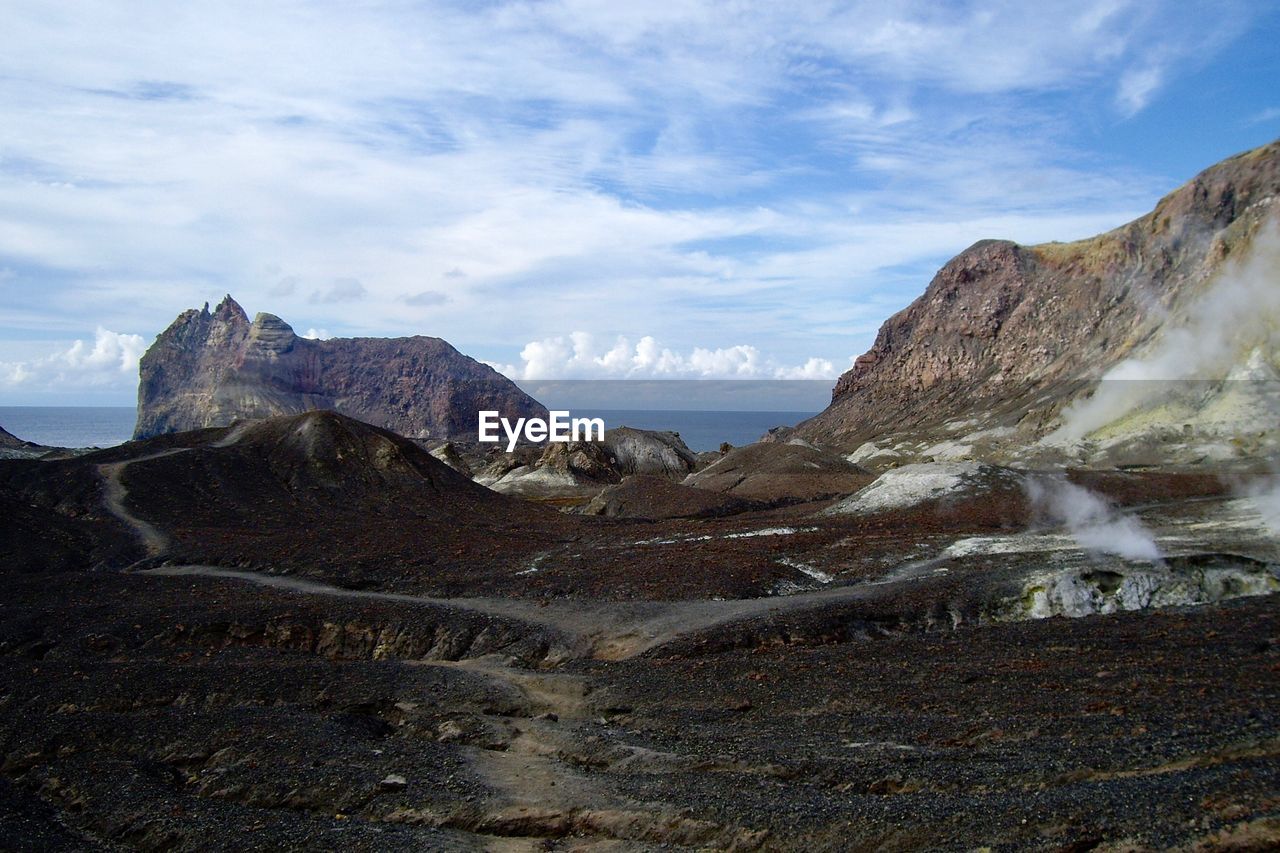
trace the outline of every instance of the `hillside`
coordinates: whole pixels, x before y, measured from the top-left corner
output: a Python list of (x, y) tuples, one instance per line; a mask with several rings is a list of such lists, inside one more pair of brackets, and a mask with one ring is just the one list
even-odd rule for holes
[[(1275, 266), (1246, 259), (1270, 251), (1269, 219), (1280, 204), (1280, 141), (1219, 162), (1164, 198), (1149, 214), (1105, 234), (1075, 242), (1025, 246), (1002, 240), (982, 240), (945, 264), (919, 298), (883, 323), (874, 344), (836, 383), (829, 408), (796, 429), (800, 436), (852, 450), (865, 441), (894, 442), (905, 436), (938, 441), (953, 435), (964, 444), (978, 432), (1014, 444), (1032, 443), (1062, 427), (1064, 410), (1096, 391), (1101, 378), (1221, 380), (1262, 346), (1262, 361), (1274, 362), (1276, 349), (1268, 344), (1276, 301), (1240, 298), (1239, 289), (1275, 292)], [(1195, 332), (1196, 339), (1232, 337), (1226, 356), (1213, 365), (1197, 363), (1184, 370), (1109, 371), (1160, 352), (1171, 329), (1194, 327), (1202, 315), (1217, 321)], [(1076, 439), (1106, 424), (1105, 420), (1077, 430)], [(1226, 317), (1214, 307), (1233, 304)]]

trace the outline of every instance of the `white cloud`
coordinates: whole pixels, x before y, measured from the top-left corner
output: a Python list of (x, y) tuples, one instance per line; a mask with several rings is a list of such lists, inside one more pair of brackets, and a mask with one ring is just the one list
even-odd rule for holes
[(296, 291), (299, 281), (298, 276), (286, 276), (279, 279), (275, 285), (269, 289), (268, 293), (272, 296), (280, 297), (293, 295)]
[(1128, 70), (1121, 76), (1116, 97), (1118, 106), (1127, 115), (1133, 115), (1145, 108), (1163, 81), (1163, 70), (1156, 66), (1148, 66)]
[[(601, 334), (599, 371), (637, 359), (649, 371), (821, 371), (868, 343), (877, 321), (921, 292), (937, 263), (980, 237), (1065, 240), (1117, 225), (1169, 189), (1168, 177), (1129, 172), (1112, 156), (1083, 156), (1066, 142), (1084, 104), (1113, 98), (1128, 113), (1250, 21), (1249, 7), (1232, 2), (1208, 11), (1160, 1), (797, 4), (564, 0), (534, 3), (190, 4), (163, 16), (133, 1), (73, 6), (18, 0), (6, 5), (0, 44), (0, 269), (20, 270), (21, 288), (1, 274), (0, 325), (29, 338), (67, 337), (92, 325), (159, 331), (181, 310), (228, 293), (297, 324), (344, 334), (436, 334), (473, 354), (512, 362), (516, 342), (564, 339), (567, 357), (551, 344), (529, 362), (562, 365), (575, 358), (569, 328)], [(638, 349), (649, 332), (660, 332), (663, 347)], [(612, 334), (636, 342), (619, 351)]]
[(782, 379), (808, 380), (829, 379), (838, 376), (840, 372), (830, 360), (819, 358), (809, 358), (804, 364), (797, 367), (778, 369), (775, 373), (776, 377)]
[(336, 279), (324, 289), (313, 291), (311, 298), (312, 303), (323, 303), (346, 302), (358, 300), (366, 295), (367, 291), (360, 281), (354, 278), (345, 277)]
[(530, 342), (521, 350), (521, 365), (491, 364), (495, 369), (514, 379), (806, 379), (835, 379), (840, 373), (829, 359), (813, 358), (798, 366), (786, 366), (764, 357), (756, 347), (742, 344), (718, 348), (696, 347), (685, 353), (661, 345), (653, 336), (643, 336), (633, 344), (626, 336), (617, 336), (611, 341), (580, 330), (570, 334)]
[(427, 307), (443, 305), (450, 300), (449, 294), (434, 290), (428, 290), (404, 296), (404, 302), (409, 305), (417, 307)]
[(1273, 122), (1280, 118), (1280, 107), (1267, 107), (1255, 113), (1245, 120), (1245, 125), (1248, 126)]
[(135, 334), (118, 333), (99, 327), (91, 345), (77, 339), (66, 349), (30, 361), (0, 362), (0, 388), (7, 390), (42, 390), (49, 386), (57, 386), (58, 390), (76, 389), (127, 388), (137, 383), (138, 363), (146, 347), (143, 337)]

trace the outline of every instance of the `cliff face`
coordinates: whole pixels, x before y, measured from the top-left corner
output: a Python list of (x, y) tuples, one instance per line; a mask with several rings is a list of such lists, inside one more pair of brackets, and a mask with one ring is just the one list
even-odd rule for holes
[(1223, 161), (1164, 198), (1150, 214), (1105, 234), (1079, 242), (1023, 246), (1007, 241), (980, 241), (946, 264), (916, 301), (884, 323), (873, 345), (836, 383), (830, 408), (797, 428), (801, 436), (847, 447), (905, 429), (924, 431), (965, 417), (987, 426), (1017, 427), (1024, 436), (1039, 437), (1050, 430), (1063, 407), (1092, 388), (1105, 371), (1141, 349), (1167, 324), (1190, 312), (1227, 259), (1244, 254), (1264, 221), (1280, 207), (1280, 141)]
[(207, 308), (184, 311), (144, 354), (140, 364), (139, 415), (134, 438), (227, 424), (237, 419), (255, 419), (327, 408), (410, 437), (475, 436), (477, 411), (492, 408), (506, 417), (546, 416), (545, 408), (496, 371), (462, 354), (441, 339), (428, 337), (309, 340), (296, 336), (289, 325), (274, 315), (258, 313), (253, 322), (229, 295), (211, 312)]

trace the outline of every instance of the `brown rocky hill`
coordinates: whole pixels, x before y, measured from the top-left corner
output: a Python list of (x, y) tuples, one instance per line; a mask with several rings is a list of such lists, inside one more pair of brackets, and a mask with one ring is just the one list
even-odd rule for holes
[(697, 468), (698, 460), (677, 433), (636, 429), (622, 426), (606, 431), (603, 441), (548, 444), (543, 447), (528, 445), (512, 453), (492, 453), (490, 462), (476, 472), (476, 481), (502, 493), (536, 498), (574, 501), (593, 497), (605, 486), (621, 482), (625, 477), (638, 475), (680, 480)]
[(687, 477), (682, 485), (725, 494), (747, 500), (774, 503), (799, 500), (811, 501), (854, 492), (868, 484), (872, 478), (867, 471), (839, 456), (799, 441), (785, 443), (761, 442), (730, 450), (719, 459)]
[(0, 427), (0, 447), (9, 448), (26, 446), (28, 443), (14, 436), (2, 427)]
[(235, 425), (159, 436), (80, 456), (55, 461), (11, 460), (0, 466), (0, 513), (10, 520), (0, 535), (0, 571), (119, 569), (142, 560), (260, 568), (319, 577), (348, 586), (435, 586), (439, 590), (464, 577), (475, 583), (507, 581), (539, 551), (553, 543), (570, 522), (560, 513), (492, 492), (449, 468), (415, 443), (386, 430), (328, 411), (316, 411)]
[(1004, 240), (982, 240), (945, 264), (919, 299), (884, 322), (873, 345), (837, 382), (829, 408), (797, 428), (798, 436), (850, 449), (887, 433), (926, 432), (960, 419), (973, 419), (969, 426), (1012, 428), (1024, 440), (1036, 440), (1052, 430), (1063, 408), (1091, 390), (1106, 371), (1152, 342), (1164, 325), (1192, 310), (1227, 261), (1246, 253), (1266, 220), (1280, 205), (1280, 145), (1278, 141), (1220, 162), (1161, 200), (1152, 212), (1111, 232), (1076, 242), (1024, 246)]
[(545, 408), (496, 371), (458, 352), (444, 340), (428, 337), (309, 340), (297, 336), (289, 325), (275, 315), (259, 313), (251, 323), (243, 309), (228, 295), (211, 314), (207, 306), (183, 312), (156, 340), (141, 360), (136, 438), (227, 424), (239, 419), (255, 419), (327, 408), (410, 437), (476, 436), (476, 414), (480, 409), (496, 410), (506, 417), (547, 416)]

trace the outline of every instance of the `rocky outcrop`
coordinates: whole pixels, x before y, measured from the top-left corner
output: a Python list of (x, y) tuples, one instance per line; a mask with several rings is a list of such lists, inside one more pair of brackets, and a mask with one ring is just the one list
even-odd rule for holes
[(620, 484), (607, 487), (577, 511), (585, 515), (652, 520), (675, 518), (708, 518), (724, 516), (760, 508), (760, 504), (725, 494), (681, 485), (661, 476), (649, 475), (637, 475), (625, 478)]
[(439, 446), (430, 450), (430, 455), (447, 465), (454, 470), (468, 477), (473, 475), (471, 465), (453, 442), (445, 442)]
[(653, 476), (678, 481), (697, 468), (698, 458), (675, 433), (620, 427), (606, 431), (603, 442), (548, 443), (541, 451), (533, 446), (523, 446), (513, 453), (502, 453), (475, 476), (476, 481), (502, 493), (535, 498), (590, 498), (607, 485), (618, 484), (623, 478), (636, 475)]
[(730, 450), (718, 460), (684, 479), (684, 485), (762, 502), (785, 502), (797, 500), (816, 500), (853, 492), (869, 483), (873, 478), (866, 470), (838, 456), (797, 440), (787, 443), (761, 442)]
[(1053, 429), (1061, 409), (1093, 388), (1105, 371), (1149, 345), (1162, 329), (1192, 312), (1226, 262), (1246, 253), (1262, 225), (1280, 206), (1280, 141), (1223, 161), (1164, 198), (1151, 213), (1103, 235), (1076, 242), (1024, 246), (1001, 240), (980, 241), (943, 266), (920, 298), (884, 323), (873, 345), (836, 384), (829, 409), (798, 427), (797, 435), (851, 449), (864, 441), (904, 430), (928, 431), (950, 421), (969, 419), (985, 427), (1016, 428), (1021, 439), (1037, 439)]
[(496, 371), (462, 354), (441, 339), (428, 337), (311, 340), (298, 337), (287, 323), (272, 314), (259, 313), (252, 322), (229, 295), (211, 312), (206, 307), (185, 311), (156, 340), (141, 360), (136, 438), (320, 409), (330, 409), (413, 438), (462, 436), (474, 439), (479, 409), (496, 410), (507, 418), (546, 416), (545, 408)]
[(1017, 492), (1021, 489), (1021, 480), (1008, 469), (1002, 469), (971, 461), (967, 462), (941, 462), (910, 464), (887, 471), (857, 492), (825, 509), (824, 515), (868, 515), (914, 507), (932, 501), (969, 499), (1001, 489)]
[(624, 476), (639, 475), (651, 475), (680, 480), (697, 467), (698, 459), (676, 432), (644, 430), (623, 426), (607, 430), (604, 443), (615, 460), (617, 473)]

